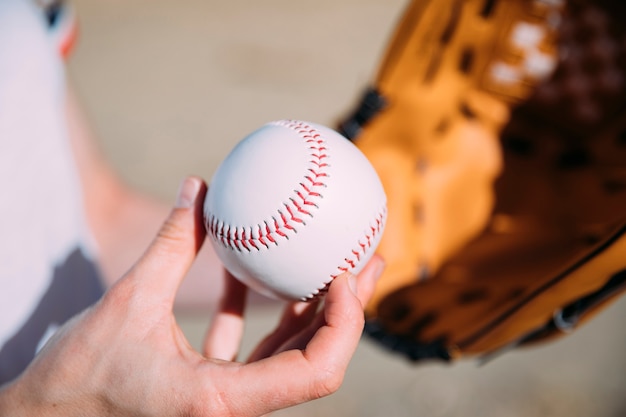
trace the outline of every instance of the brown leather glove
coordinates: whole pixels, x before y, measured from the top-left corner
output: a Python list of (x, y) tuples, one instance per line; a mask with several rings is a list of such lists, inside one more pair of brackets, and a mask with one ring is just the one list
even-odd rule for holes
[(626, 289), (626, 51), (625, 8), (620, 1), (546, 0), (414, 0), (408, 7), (389, 46), (373, 88), (368, 90), (356, 111), (340, 124), (340, 130), (357, 144), (377, 169), (389, 198), (388, 222), (379, 250), (389, 265), (366, 312), (368, 334), (412, 359), (439, 358), (448, 360), (466, 355), (486, 356), (504, 348), (545, 340), (570, 331)]

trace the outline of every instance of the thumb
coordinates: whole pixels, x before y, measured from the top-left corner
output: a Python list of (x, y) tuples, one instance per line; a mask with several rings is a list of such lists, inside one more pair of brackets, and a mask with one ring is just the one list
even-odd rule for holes
[(174, 207), (158, 232), (156, 237), (143, 255), (128, 273), (125, 279), (132, 280), (135, 287), (140, 289), (144, 294), (154, 295), (166, 302), (173, 305), (178, 287), (187, 273), (204, 241), (206, 234), (203, 222), (202, 206), (208, 187), (200, 177), (186, 177), (180, 186)]

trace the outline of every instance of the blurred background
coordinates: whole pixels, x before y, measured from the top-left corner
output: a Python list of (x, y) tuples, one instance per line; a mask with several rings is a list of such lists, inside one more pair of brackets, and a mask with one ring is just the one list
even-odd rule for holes
[[(79, 42), (69, 62), (69, 73), (85, 105), (101, 145), (110, 162), (129, 183), (164, 199), (172, 201), (181, 178), (192, 173), (209, 180), (218, 163), (243, 136), (270, 120), (286, 118), (303, 119), (332, 126), (349, 110), (372, 76), (395, 23), (407, 2), (398, 0), (318, 0), (314, 1), (190, 0), (74, 0), (80, 23)], [(626, 316), (626, 299), (621, 300), (574, 334), (549, 345), (507, 353), (483, 366), (470, 359), (452, 365), (437, 363), (415, 365), (363, 339), (340, 391), (328, 398), (280, 412), (275, 416), (419, 416), (508, 417), (535, 416), (558, 417), (626, 417), (626, 333), (622, 321)], [(271, 306), (249, 313), (243, 355), (273, 327), (280, 311)], [(192, 344), (198, 347), (210, 317), (179, 315), (180, 322)]]

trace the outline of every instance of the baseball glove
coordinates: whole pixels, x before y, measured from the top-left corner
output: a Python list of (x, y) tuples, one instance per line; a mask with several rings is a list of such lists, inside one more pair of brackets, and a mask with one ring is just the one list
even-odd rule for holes
[(367, 90), (357, 109), (340, 123), (340, 130), (367, 155), (382, 179), (389, 201), (388, 222), (379, 249), (388, 266), (366, 311), (366, 333), (386, 346), (414, 360), (439, 358), (449, 360), (467, 356), (487, 357), (507, 348), (551, 340), (575, 329), (626, 290), (626, 47), (625, 6), (619, 0), (414, 0), (407, 8), (386, 53), (373, 87)]

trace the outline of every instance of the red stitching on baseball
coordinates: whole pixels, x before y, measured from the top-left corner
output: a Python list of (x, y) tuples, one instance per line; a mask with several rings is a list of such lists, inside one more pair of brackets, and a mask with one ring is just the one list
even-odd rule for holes
[[(362, 238), (357, 241), (357, 245), (351, 251), (353, 257), (344, 259), (345, 263), (337, 267), (337, 273), (331, 275), (330, 279), (322, 288), (318, 289), (318, 292), (307, 297), (302, 298), (303, 301), (308, 301), (313, 300), (327, 293), (330, 285), (334, 279), (343, 273), (350, 271), (350, 269), (355, 267), (356, 263), (360, 262), (361, 258), (371, 249), (373, 241), (380, 233), (384, 225), (387, 213), (386, 205), (384, 205), (374, 220), (375, 227), (370, 225), (369, 230)], [(361, 242), (363, 238), (367, 241), (365, 243)]]
[(304, 209), (296, 200), (292, 199), (291, 200), (292, 202), (296, 208), (299, 213), (305, 214), (310, 216), (313, 217), (311, 213)]
[(256, 245), (255, 240), (254, 238), (250, 237), (250, 239), (248, 241), (252, 247), (254, 247), (257, 251), (261, 249)]
[(295, 228), (289, 224), (289, 222), (287, 218), (284, 214), (283, 212), (279, 211), (280, 216), (283, 221), (283, 227), (284, 227), (289, 230), (294, 231), (295, 231)]
[[(321, 172), (316, 172), (315, 170), (311, 169), (308, 170), (315, 175), (315, 179), (318, 179), (320, 177), (327, 177), (328, 175), (327, 173)], [(313, 162), (312, 160), (311, 162)]]
[[(260, 224), (250, 227), (250, 232), (247, 236), (244, 227), (240, 235), (235, 228), (234, 237), (230, 232), (230, 226), (225, 225), (212, 214), (209, 214), (208, 225), (208, 232), (219, 242), (224, 246), (239, 251), (261, 250), (263, 246), (269, 249), (269, 243), (279, 244), (278, 237), (288, 239), (290, 233), (297, 233), (297, 224), (307, 225), (301, 215), (315, 216), (311, 210), (319, 208), (314, 200), (323, 198), (323, 190), (326, 186), (324, 179), (330, 177), (325, 171), (330, 165), (325, 161), (330, 157), (327, 153), (326, 142), (320, 132), (313, 127), (303, 122), (290, 120), (271, 122), (272, 125), (284, 127), (295, 131), (308, 147), (310, 151), (309, 173), (303, 177), (308, 182), (307, 186), (303, 181), (298, 183), (299, 187), (294, 190), (295, 196), (287, 198), (283, 209), (278, 209), (277, 214), (264, 222), (264, 226)], [(252, 231), (255, 227), (259, 236), (254, 235)], [(274, 231), (269, 225), (274, 225)]]
[(320, 182), (314, 181), (318, 179), (317, 178), (316, 176), (315, 180), (309, 176), (305, 176), (305, 180), (306, 179), (311, 182), (311, 185), (314, 186), (324, 186), (325, 188), (325, 184)]
[(289, 205), (285, 204), (284, 204), (286, 209), (289, 214), (289, 216), (288, 220), (303, 224), (304, 224), (304, 221), (300, 218), (295, 216), (295, 215), (292, 210), (292, 209)]
[(272, 232), (270, 228), (268, 223), (267, 222), (265, 223), (266, 229), (266, 233), (268, 238), (272, 243), (277, 244), (276, 240), (272, 237)]
[(281, 227), (276, 218), (273, 218), (274, 222), (275, 230), (276, 234), (277, 234), (282, 237), (287, 238), (288, 238), (288, 235), (284, 232), (281, 229)]
[(251, 252), (251, 250), (249, 246), (248, 247), (249, 239), (246, 234), (246, 230), (244, 228), (242, 231), (241, 239), (241, 243), (244, 248), (249, 252)]
[(345, 272), (351, 268), (354, 268), (355, 264), (360, 261), (361, 257), (365, 255), (369, 251), (372, 246), (373, 242), (381, 231), (383, 225), (385, 221), (387, 211), (385, 206), (382, 208), (374, 220), (374, 226), (370, 225), (368, 232), (358, 240), (356, 245), (351, 252), (353, 256), (349, 258), (345, 258), (345, 263), (337, 268), (339, 272), (330, 276), (334, 279), (342, 273)]
[[(308, 196), (317, 197), (321, 197), (321, 194), (317, 192), (313, 191), (303, 183), (300, 183), (301, 187), (305, 190)], [(309, 202), (305, 204), (311, 204), (317, 206), (316, 204), (312, 202)]]

